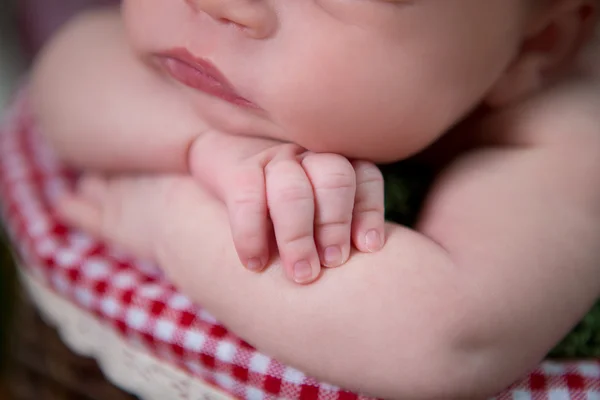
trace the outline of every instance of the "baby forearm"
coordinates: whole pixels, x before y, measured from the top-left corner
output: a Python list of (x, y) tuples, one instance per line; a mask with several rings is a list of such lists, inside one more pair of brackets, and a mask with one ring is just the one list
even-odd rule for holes
[[(173, 194), (174, 202), (192, 202), (196, 205), (172, 204), (173, 209), (187, 210), (196, 209), (198, 213), (172, 214), (165, 228), (165, 237), (176, 237), (178, 242), (158, 241), (160, 262), (175, 283), (237, 333), (260, 349), (321, 379), (350, 388), (389, 398), (459, 398), (476, 395), (510, 382), (479, 382), (486, 374), (480, 351), (471, 352), (463, 327), (464, 318), (474, 318), (468, 297), (464, 291), (461, 274), (441, 249), (410, 231), (394, 225), (389, 226), (387, 245), (382, 252), (369, 255), (355, 254), (347, 264), (339, 269), (327, 270), (321, 280), (310, 286), (301, 286), (288, 282), (276, 265), (262, 275), (248, 272), (240, 264), (231, 244), (225, 209), (199, 189), (198, 196)], [(490, 374), (496, 381), (498, 374)]]
[(108, 171), (182, 171), (186, 169), (185, 154), (192, 139), (204, 130), (204, 126), (179, 96), (149, 68), (132, 54), (125, 41), (118, 10), (108, 9), (82, 14), (66, 25), (44, 50), (34, 66), (31, 89), (34, 106), (42, 131), (63, 159), (76, 167)]

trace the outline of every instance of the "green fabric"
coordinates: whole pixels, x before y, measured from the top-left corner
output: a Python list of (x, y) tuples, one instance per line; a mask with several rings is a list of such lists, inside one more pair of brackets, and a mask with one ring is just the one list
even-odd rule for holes
[[(405, 225), (411, 226), (415, 221), (429, 186), (434, 175), (425, 167), (409, 160), (386, 166), (380, 166), (385, 182), (385, 195), (386, 219)], [(578, 325), (550, 352), (549, 356), (553, 358), (579, 358), (600, 357), (600, 302), (598, 302)]]

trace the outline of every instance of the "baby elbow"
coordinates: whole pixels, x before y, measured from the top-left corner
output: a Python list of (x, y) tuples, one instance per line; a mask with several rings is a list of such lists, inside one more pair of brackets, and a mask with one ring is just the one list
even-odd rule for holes
[[(431, 360), (431, 364), (422, 371), (419, 378), (407, 382), (404, 376), (397, 375), (393, 380), (397, 383), (389, 387), (387, 393), (377, 393), (379, 397), (387, 398), (413, 400), (483, 400), (493, 397), (513, 382), (515, 377), (507, 379), (507, 375), (498, 370), (496, 362), (487, 358), (483, 355), (474, 355), (458, 354), (443, 361), (436, 359)], [(409, 383), (408, 388), (405, 383)]]
[(407, 367), (406, 357), (399, 362), (401, 355), (397, 355), (395, 373), (390, 382), (395, 382), (388, 387), (389, 391), (384, 393), (384, 398), (419, 400), (483, 400), (495, 396), (515, 381), (538, 361), (532, 357), (523, 357), (521, 352), (507, 347), (508, 343), (492, 335), (481, 336), (479, 332), (474, 332), (466, 327), (470, 324), (463, 323), (453, 329), (442, 329), (428, 339), (428, 343), (423, 343), (423, 348), (412, 354), (414, 368)]
[(459, 340), (448, 346), (445, 356), (441, 356), (439, 360), (432, 362), (429, 367), (431, 383), (423, 399), (471, 400), (488, 399), (497, 395), (523, 376), (541, 360), (538, 355), (516, 347), (512, 342), (504, 340), (500, 337), (493, 335), (482, 337), (466, 330), (458, 336)]
[(497, 394), (512, 383), (516, 377), (510, 377), (498, 368), (502, 361), (489, 358), (486, 354), (483, 353), (479, 354), (458, 354), (448, 362), (444, 369), (435, 373), (439, 374), (437, 379), (428, 398), (429, 399), (467, 400), (482, 400), (490, 398)]

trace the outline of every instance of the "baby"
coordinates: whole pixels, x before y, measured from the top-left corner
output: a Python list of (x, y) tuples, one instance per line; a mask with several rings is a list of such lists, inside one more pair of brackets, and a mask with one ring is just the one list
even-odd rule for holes
[[(405, 1), (360, 1), (345, 5), (327, 3), (288, 9), (289, 21), (275, 6), (238, 1), (235, 6), (215, 1), (182, 1), (172, 4), (126, 1), (123, 8), (125, 36), (137, 55), (106, 56), (119, 80), (119, 90), (102, 89), (121, 99), (101, 98), (95, 86), (85, 88), (90, 106), (85, 115), (68, 106), (69, 112), (85, 118), (84, 125), (55, 126), (56, 119), (72, 120), (50, 109), (57, 101), (53, 95), (48, 105), (42, 92), (39, 98), (40, 115), (50, 139), (65, 158), (85, 169), (124, 171), (190, 171), (228, 205), (234, 242), (243, 263), (252, 270), (262, 270), (269, 258), (268, 234), (272, 224), (280, 255), (291, 278), (304, 284), (317, 278), (321, 264), (336, 267), (348, 260), (351, 241), (361, 251), (377, 251), (383, 244), (383, 184), (374, 164), (351, 162), (341, 156), (378, 162), (403, 159), (424, 149), (487, 97), (497, 105), (506, 104), (538, 86), (578, 47), (586, 22), (578, 14), (577, 29), (563, 46), (554, 36), (558, 6), (544, 14), (529, 10), (539, 4), (490, 6), (418, 5)], [(73, 57), (75, 50), (52, 67), (42, 61), (40, 79), (57, 80), (42, 71), (55, 68), (68, 69), (66, 57)], [(126, 98), (139, 83), (149, 99)], [(493, 18), (494, 23), (474, 31), (484, 17)], [(162, 114), (163, 124), (145, 116), (149, 112)], [(171, 101), (167, 96), (184, 97), (163, 108), (156, 103)], [(89, 85), (105, 84), (94, 77), (81, 78)], [(68, 73), (72, 85), (83, 90), (76, 76)], [(110, 103), (110, 108), (100, 111), (96, 100)], [(299, 31), (306, 21), (311, 21), (310, 32)], [(188, 124), (180, 133), (172, 123)], [(271, 140), (248, 140), (239, 136), (267, 138)], [(147, 119), (140, 127), (137, 111)], [(124, 73), (136, 74), (126, 79)]]
[[(33, 99), (43, 131), (65, 161), (85, 170), (106, 173), (192, 173), (198, 183), (226, 204), (238, 258), (251, 270), (262, 270), (268, 263), (272, 228), (285, 273), (296, 282), (309, 283), (319, 275), (320, 266), (348, 265), (306, 291), (283, 294), (264, 283), (212, 265), (233, 263), (217, 208), (202, 196), (197, 208), (212, 232), (190, 225), (162, 235), (171, 256), (157, 255), (152, 245), (131, 246), (140, 254), (158, 259), (169, 268), (183, 266), (173, 279), (243, 337), (281, 359), (335, 383), (391, 398), (460, 398), (490, 394), (532, 366), (579, 319), (600, 293), (600, 188), (596, 177), (600, 169), (599, 80), (585, 46), (592, 34), (596, 3), (584, 0), (319, 0), (287, 2), (268, 0), (124, 0), (121, 12), (106, 10), (84, 15), (65, 28), (40, 58), (33, 76)], [(441, 168), (415, 230), (383, 224), (382, 178), (373, 163), (400, 160), (417, 154)], [(85, 180), (78, 196), (64, 205), (62, 213), (76, 224), (122, 242), (124, 233), (101, 228), (118, 224), (128, 200), (99, 178)], [(226, 298), (236, 306), (227, 308), (210, 286), (234, 286), (238, 292)], [(353, 314), (364, 317), (365, 328), (344, 336)], [(303, 311), (327, 303), (313, 322)], [(324, 332), (336, 337), (336, 343), (319, 344)], [(425, 382), (419, 376), (439, 376), (444, 383)], [(260, 314), (271, 317), (261, 325), (249, 321)], [(350, 242), (360, 251), (374, 254), (350, 256)], [(184, 195), (169, 200), (184, 209)]]

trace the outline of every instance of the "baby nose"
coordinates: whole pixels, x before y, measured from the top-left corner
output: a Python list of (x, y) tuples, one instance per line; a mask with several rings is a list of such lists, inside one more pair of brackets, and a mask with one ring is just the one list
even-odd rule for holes
[(217, 21), (234, 24), (242, 28), (250, 36), (257, 39), (262, 39), (268, 37), (274, 32), (277, 22), (277, 18), (275, 13), (271, 6), (264, 0), (184, 0), (196, 12), (205, 12)]

